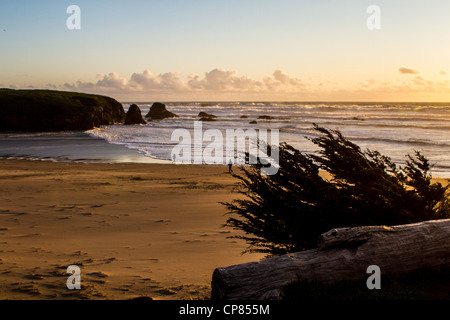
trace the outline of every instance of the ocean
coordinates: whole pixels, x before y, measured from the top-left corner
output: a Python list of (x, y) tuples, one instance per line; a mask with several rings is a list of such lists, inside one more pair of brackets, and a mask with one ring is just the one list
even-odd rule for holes
[[(244, 102), (178, 102), (166, 104), (168, 110), (177, 114), (179, 118), (150, 121), (145, 125), (111, 125), (93, 129), (83, 133), (11, 134), (0, 134), (0, 157), (33, 157), (43, 159), (90, 161), (110, 161), (119, 154), (124, 154), (119, 161), (140, 162), (171, 162), (171, 151), (180, 142), (170, 139), (175, 129), (186, 129), (192, 132), (199, 113), (203, 111), (217, 116), (216, 121), (202, 121), (203, 130), (217, 129), (224, 133), (228, 129), (279, 129), (279, 142), (285, 141), (303, 152), (313, 153), (318, 151), (317, 147), (307, 138), (318, 136), (313, 129), (313, 123), (331, 129), (338, 129), (350, 140), (365, 149), (377, 150), (382, 154), (388, 156), (396, 163), (404, 165), (407, 154), (413, 154), (415, 150), (419, 151), (431, 161), (433, 177), (450, 177), (450, 104), (438, 103), (346, 103)], [(123, 151), (114, 148), (113, 155), (102, 157), (101, 150), (106, 144), (112, 147), (121, 147)], [(149, 110), (152, 103), (137, 103), (144, 116)], [(48, 146), (60, 139), (59, 150)], [(123, 103), (126, 112), (131, 103)], [(257, 119), (262, 116), (269, 116), (271, 119)], [(68, 149), (77, 140), (76, 148)], [(71, 140), (65, 148), (63, 143)], [(256, 120), (256, 124), (249, 123)]]

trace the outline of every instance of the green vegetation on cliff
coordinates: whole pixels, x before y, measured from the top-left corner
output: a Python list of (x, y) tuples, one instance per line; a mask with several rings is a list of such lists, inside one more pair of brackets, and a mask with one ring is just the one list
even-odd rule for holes
[(112, 98), (105, 96), (81, 93), (47, 90), (24, 90), (0, 89), (0, 131), (54, 131), (77, 130), (86, 130), (103, 125), (118, 123), (123, 123), (125, 119), (125, 113), (122, 104)]

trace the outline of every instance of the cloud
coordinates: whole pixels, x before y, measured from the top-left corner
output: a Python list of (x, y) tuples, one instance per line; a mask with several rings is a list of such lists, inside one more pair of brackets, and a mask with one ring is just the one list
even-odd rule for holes
[(446, 75), (449, 73), (447, 71), (443, 70), (442, 69), (439, 73), (441, 74), (439, 75)]
[(193, 74), (189, 75), (186, 84), (190, 90), (222, 91), (235, 92), (256, 91), (260, 91), (265, 89), (262, 82), (252, 79), (247, 76), (239, 76), (236, 71), (226, 70), (219, 67), (208, 72), (206, 72), (203, 78), (197, 74)]
[[(98, 76), (102, 78), (100, 79), (99, 79), (95, 85), (97, 87), (111, 88), (118, 89), (126, 89), (127, 87), (127, 80), (119, 75), (119, 74), (113, 72), (103, 76), (101, 75)], [(90, 86), (90, 84), (87, 85)]]
[(294, 77), (285, 73), (281, 70), (277, 70), (273, 72), (273, 79), (284, 85), (297, 86), (298, 86), (302, 84), (300, 79)]
[(185, 84), (180, 78), (180, 73), (169, 72), (162, 74), (153, 74), (150, 70), (146, 69), (141, 73), (133, 73), (130, 79), (127, 84), (129, 89), (134, 90), (140, 91), (144, 90), (148, 91), (169, 90), (174, 90), (178, 91), (187, 89)]
[(267, 89), (273, 91), (281, 90), (282, 91), (297, 91), (303, 89), (304, 85), (300, 79), (290, 75), (281, 70), (275, 70), (272, 75), (272, 77), (268, 77), (264, 79), (264, 83)]
[[(94, 81), (79, 80), (74, 83), (50, 84), (40, 88), (103, 94), (118, 98), (123, 101), (152, 100), (157, 99), (169, 101), (182, 100), (300, 100), (308, 101), (321, 100), (373, 101), (377, 100), (394, 101), (411, 101), (418, 99), (423, 101), (450, 100), (450, 80), (429, 80), (419, 75), (417, 71), (400, 67), (399, 72), (403, 74), (416, 74), (415, 76), (406, 78), (402, 77), (389, 79), (371, 78), (354, 82), (344, 82), (337, 80), (323, 78), (319, 81), (312, 79), (302, 79), (278, 69), (268, 76), (259, 79), (255, 79), (246, 75), (240, 75), (237, 71), (216, 68), (202, 74), (190, 74), (184, 78), (179, 72), (154, 73), (147, 69), (141, 72), (132, 73), (130, 77), (125, 77), (115, 72), (106, 75), (98, 74)], [(36, 88), (33, 84), (25, 87), (11, 84), (9, 88)]]
[(402, 74), (418, 74), (421, 73), (413, 69), (402, 67), (397, 70)]
[(127, 79), (114, 72), (104, 75), (97, 75), (97, 82), (86, 82), (80, 80), (73, 84), (64, 83), (63, 88), (73, 90), (97, 90), (111, 92), (118, 91), (141, 92), (189, 92), (193, 91), (214, 92), (287, 92), (298, 91), (304, 87), (303, 82), (299, 79), (286, 73), (281, 70), (276, 70), (270, 77), (266, 77), (263, 81), (253, 79), (244, 75), (238, 75), (237, 71), (233, 70), (225, 70), (221, 68), (217, 68), (205, 73), (203, 76), (196, 74), (190, 74), (184, 80), (179, 72), (172, 72), (156, 74), (147, 69), (140, 73), (133, 73), (129, 79)]

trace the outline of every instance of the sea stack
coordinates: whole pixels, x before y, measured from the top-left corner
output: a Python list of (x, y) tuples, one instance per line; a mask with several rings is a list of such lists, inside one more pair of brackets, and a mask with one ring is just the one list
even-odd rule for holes
[(260, 116), (256, 119), (269, 120), (275, 119), (274, 117), (266, 115), (261, 115), (263, 116)]
[(200, 112), (198, 115), (198, 117), (203, 118), (217, 118), (217, 116), (215, 116), (215, 115), (204, 112)]
[(126, 115), (125, 123), (123, 124), (127, 125), (142, 124), (146, 124), (147, 122), (143, 119), (142, 114), (140, 108), (135, 104), (130, 105), (130, 106)]
[(168, 118), (175, 118), (179, 117), (175, 114), (167, 110), (165, 104), (158, 102), (154, 102), (150, 109), (150, 110), (145, 117), (154, 120), (158, 120)]

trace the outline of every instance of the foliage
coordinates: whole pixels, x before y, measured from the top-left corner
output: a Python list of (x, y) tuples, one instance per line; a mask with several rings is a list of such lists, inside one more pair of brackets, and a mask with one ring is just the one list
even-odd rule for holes
[(122, 123), (125, 119), (125, 114), (122, 104), (110, 97), (98, 95), (73, 92), (68, 92), (52, 90), (24, 90), (0, 89), (0, 132), (9, 131), (19, 131), (36, 132), (76, 130), (88, 130), (103, 125), (118, 123)]
[(238, 189), (245, 197), (224, 204), (231, 215), (225, 225), (244, 232), (244, 234), (233, 237), (245, 240), (249, 246), (245, 252), (258, 252), (274, 255), (300, 251), (316, 247), (316, 243), (319, 235), (333, 228), (369, 225), (397, 225), (450, 217), (449, 187), (444, 187), (439, 183), (431, 183), (430, 163), (418, 150), (412, 155), (408, 155), (405, 166), (398, 166), (388, 157), (371, 150), (362, 151), (360, 147), (348, 140), (337, 130), (329, 130), (314, 124), (314, 130), (318, 133), (318, 137), (309, 139), (321, 149), (315, 154), (305, 154), (286, 143), (281, 143), (279, 147), (279, 172), (275, 175), (263, 176), (257, 166), (242, 168), (242, 175), (232, 174), (239, 180)]

